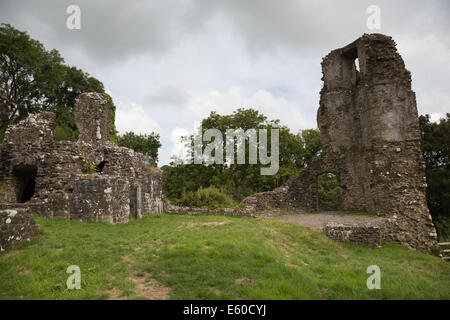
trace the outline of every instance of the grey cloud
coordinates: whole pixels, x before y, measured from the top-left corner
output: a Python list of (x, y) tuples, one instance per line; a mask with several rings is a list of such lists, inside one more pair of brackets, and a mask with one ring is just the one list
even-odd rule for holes
[(65, 23), (68, 16), (65, 8), (75, 3), (70, 0), (45, 1), (32, 1), (19, 0), (2, 2), (1, 7), (0, 20), (40, 35), (39, 38), (66, 47), (75, 47), (90, 58), (102, 64), (109, 61), (122, 62), (131, 56), (146, 53), (157, 57), (171, 48), (185, 32), (189, 34), (199, 29), (202, 19), (195, 23), (186, 23), (186, 17), (190, 18), (188, 2), (184, 1), (146, 1), (142, 0), (134, 1), (108, 1), (104, 0), (96, 1), (80, 0), (76, 2), (81, 10), (81, 30), (67, 30)]
[[(321, 83), (320, 61), (330, 50), (343, 46), (365, 33), (372, 32), (366, 28), (366, 6), (373, 4), (380, 6), (382, 28), (379, 32), (390, 35), (397, 41), (399, 50), (413, 76), (413, 89), (417, 94), (420, 113), (442, 113), (450, 108), (450, 97), (448, 93), (450, 52), (449, 48), (450, 38), (447, 34), (450, 29), (450, 1), (364, 0), (345, 1), (259, 0), (141, 0), (132, 1), (106, 0), (0, 0), (0, 22), (10, 23), (18, 29), (27, 31), (34, 38), (44, 43), (46, 47), (58, 49), (69, 64), (74, 64), (102, 81), (115, 100), (139, 104), (150, 118), (161, 126), (163, 148), (171, 148), (169, 139), (163, 135), (178, 127), (192, 130), (194, 122), (208, 114), (210, 92), (215, 91), (225, 96), (231, 86), (242, 87), (242, 95), (234, 100), (225, 100), (224, 107), (242, 106), (245, 98), (251, 97), (260, 90), (267, 91), (277, 98), (282, 98), (296, 104), (305, 123), (314, 125)], [(81, 6), (82, 30), (68, 30), (65, 25), (67, 16), (66, 9), (71, 3)], [(275, 102), (273, 115), (285, 119), (289, 116)], [(196, 102), (205, 109), (202, 114), (191, 111)]]
[(185, 107), (190, 97), (188, 93), (184, 90), (173, 85), (165, 85), (159, 87), (151, 92), (147, 97), (147, 102), (153, 106), (158, 108), (173, 107), (179, 108), (181, 107)]
[(285, 0), (281, 2), (270, 0), (210, 0), (206, 1), (184, 0), (151, 1), (139, 0), (135, 1), (103, 0), (94, 1), (80, 0), (75, 3), (81, 7), (82, 21), (82, 30), (67, 30), (65, 23), (67, 16), (65, 9), (74, 2), (70, 0), (50, 1), (15, 0), (1, 2), (0, 20), (31, 30), (50, 43), (69, 48), (76, 48), (89, 58), (100, 63), (107, 63), (111, 60), (121, 63), (132, 56), (145, 54), (158, 58), (176, 46), (181, 41), (186, 41), (202, 31), (211, 19), (222, 19), (224, 23), (223, 28), (231, 28), (236, 35), (244, 40), (251, 54), (285, 47), (306, 50), (313, 48), (324, 50), (342, 45), (368, 31), (366, 27), (367, 15), (365, 11), (368, 5), (375, 4), (381, 7), (383, 33), (405, 32), (421, 34), (438, 29), (445, 33), (449, 28), (449, 21), (446, 16), (450, 6), (448, 1), (434, 1), (425, 4), (421, 1), (375, 1), (371, 0), (355, 1), (311, 1)]

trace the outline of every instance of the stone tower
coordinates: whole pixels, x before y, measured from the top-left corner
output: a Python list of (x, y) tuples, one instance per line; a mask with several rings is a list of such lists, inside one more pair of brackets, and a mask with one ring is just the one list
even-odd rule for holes
[(110, 104), (103, 94), (92, 92), (81, 94), (76, 98), (74, 112), (75, 121), (79, 132), (79, 141), (83, 141), (95, 145), (104, 144), (110, 141), (110, 135), (112, 128), (112, 121), (111, 106)]
[(244, 203), (258, 210), (264, 206), (294, 207), (318, 210), (322, 209), (318, 198), (317, 177), (324, 173), (332, 173), (340, 176), (342, 192), (342, 201), (336, 209), (345, 210), (363, 210), (376, 212), (378, 216), (388, 218), (384, 228), (386, 237), (409, 247), (427, 250), (436, 242), (436, 233), (426, 203), (425, 192), (426, 184), (424, 170), (425, 166), (420, 147), (420, 134), (415, 94), (411, 89), (411, 75), (397, 51), (395, 43), (392, 38), (381, 34), (366, 34), (345, 47), (331, 51), (322, 61), (323, 82), (317, 118), (323, 145), (323, 152), (315, 160), (296, 177), (292, 178), (283, 186), (271, 192), (259, 194), (245, 199)]

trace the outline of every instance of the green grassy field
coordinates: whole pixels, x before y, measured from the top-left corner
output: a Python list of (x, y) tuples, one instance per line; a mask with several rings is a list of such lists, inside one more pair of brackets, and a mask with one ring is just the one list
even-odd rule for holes
[[(403, 249), (397, 245), (385, 244), (383, 249), (371, 249), (335, 242), (318, 233), (303, 227), (273, 219), (217, 216), (181, 216), (164, 214), (145, 218), (123, 225), (111, 225), (102, 223), (55, 220), (35, 217), (41, 228), (41, 237), (0, 254), (0, 299), (129, 299), (152, 298), (191, 299), (450, 299), (450, 264), (435, 257)], [(69, 265), (78, 265), (81, 269), (81, 290), (68, 290), (66, 286), (67, 275), (66, 270)], [(381, 290), (369, 290), (366, 286), (368, 265), (378, 265), (381, 269)]]

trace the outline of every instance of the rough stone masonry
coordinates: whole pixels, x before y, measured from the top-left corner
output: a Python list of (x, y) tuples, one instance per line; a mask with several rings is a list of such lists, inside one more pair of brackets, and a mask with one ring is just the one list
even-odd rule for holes
[(35, 222), (33, 215), (29, 208), (22, 208), (0, 210), (0, 252), (2, 252), (8, 248), (26, 241), (30, 241), (31, 239), (39, 234), (39, 226)]
[(42, 216), (68, 219), (101, 221), (115, 224), (128, 222), (132, 218), (137, 218), (151, 214), (157, 214), (163, 212), (163, 206), (161, 172), (151, 157), (134, 152), (130, 149), (116, 146), (109, 140), (112, 127), (112, 113), (109, 101), (102, 93), (84, 93), (76, 98), (74, 113), (76, 124), (79, 131), (79, 138), (77, 142), (63, 141), (54, 141), (53, 136), (55, 128), (55, 114), (48, 112), (44, 112), (30, 116), (17, 124), (9, 127), (5, 133), (5, 142), (0, 147), (0, 209), (13, 210), (18, 207), (30, 208), (31, 212)]
[[(270, 207), (295, 208), (314, 210), (329, 209), (323, 207), (318, 198), (317, 177), (324, 173), (332, 173), (340, 176), (343, 198), (341, 203), (334, 209), (345, 210), (363, 210), (376, 212), (378, 216), (385, 217), (387, 221), (380, 227), (382, 237), (396, 241), (407, 247), (427, 251), (436, 243), (436, 232), (426, 204), (425, 192), (426, 184), (424, 171), (425, 167), (420, 147), (420, 134), (415, 94), (411, 89), (411, 75), (397, 51), (395, 43), (392, 38), (381, 34), (365, 34), (354, 42), (342, 48), (331, 51), (322, 61), (323, 87), (320, 93), (320, 104), (317, 115), (317, 119), (323, 144), (323, 151), (314, 161), (297, 176), (289, 180), (282, 186), (272, 191), (257, 194), (244, 199), (244, 203), (254, 210), (263, 210)], [(328, 227), (327, 234), (339, 234), (332, 231)], [(359, 71), (355, 62), (357, 58), (359, 62)]]

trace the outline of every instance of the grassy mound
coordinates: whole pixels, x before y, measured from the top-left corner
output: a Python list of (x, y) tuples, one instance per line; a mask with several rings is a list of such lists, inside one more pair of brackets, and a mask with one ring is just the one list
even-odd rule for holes
[[(450, 264), (435, 257), (407, 250), (395, 245), (385, 244), (384, 249), (371, 249), (335, 242), (309, 229), (292, 224), (271, 219), (215, 216), (193, 216), (159, 215), (137, 220), (125, 225), (112, 225), (100, 223), (71, 221), (36, 218), (42, 230), (40, 238), (0, 254), (0, 299), (97, 299), (120, 298), (225, 299), (450, 299)], [(369, 265), (378, 265), (381, 270), (381, 290), (369, 290), (366, 286), (367, 275), (366, 270)], [(78, 265), (81, 270), (81, 290), (67, 290), (66, 281), (69, 276), (66, 272), (69, 265)]]

